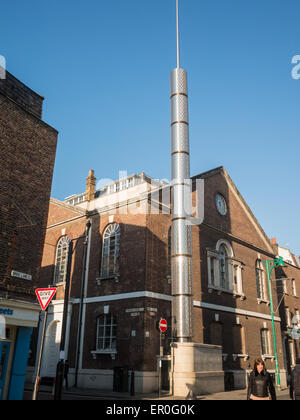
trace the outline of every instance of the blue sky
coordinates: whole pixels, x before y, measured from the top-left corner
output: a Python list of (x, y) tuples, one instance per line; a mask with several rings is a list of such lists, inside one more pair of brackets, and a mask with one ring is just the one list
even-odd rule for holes
[[(121, 169), (129, 174), (144, 172), (155, 178), (170, 179), (169, 74), (176, 64), (175, 0), (11, 0), (1, 5), (0, 54), (6, 57), (8, 70), (39, 93), (45, 96), (44, 109), (44, 120), (60, 131), (53, 182), (52, 196), (58, 199), (84, 191), (88, 169), (93, 168), (98, 180), (102, 178), (117, 179)], [(191, 169), (192, 175), (223, 165), (227, 170), (267, 234), (300, 255), (299, 132), (300, 80), (294, 80), (291, 76), (293, 56), (300, 54), (300, 0), (181, 0), (181, 65), (189, 72)]]

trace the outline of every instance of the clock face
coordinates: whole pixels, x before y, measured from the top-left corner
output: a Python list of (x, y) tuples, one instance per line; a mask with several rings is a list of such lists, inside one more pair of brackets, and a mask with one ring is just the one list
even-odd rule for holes
[(225, 198), (220, 194), (217, 194), (216, 197), (216, 206), (219, 213), (224, 216), (227, 214), (227, 206)]

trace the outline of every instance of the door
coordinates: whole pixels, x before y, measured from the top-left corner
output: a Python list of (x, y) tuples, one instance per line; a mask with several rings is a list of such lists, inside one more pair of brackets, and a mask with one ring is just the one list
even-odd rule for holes
[(45, 340), (45, 344), (43, 353), (43, 357), (41, 373), (41, 377), (53, 378), (56, 376), (56, 372), (57, 364), (59, 360), (60, 346), (61, 324), (57, 321), (52, 321), (48, 327)]
[(10, 350), (10, 343), (6, 342), (0, 342), (0, 400), (4, 399), (3, 398), (4, 391), (6, 380), (6, 375)]

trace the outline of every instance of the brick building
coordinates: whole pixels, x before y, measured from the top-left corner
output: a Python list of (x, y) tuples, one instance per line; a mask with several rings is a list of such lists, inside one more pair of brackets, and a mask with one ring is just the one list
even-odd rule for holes
[[(66, 340), (67, 358), (70, 363), (70, 378), (81, 386), (103, 389), (127, 389), (129, 372), (135, 372), (135, 389), (139, 392), (157, 391), (158, 378), (157, 357), (161, 350), (156, 324), (161, 317), (166, 318), (170, 326), (162, 342), (164, 350), (162, 369), (162, 388), (170, 388), (172, 328), (176, 328), (171, 309), (172, 296), (171, 283), (171, 238), (170, 191), (168, 183), (155, 181), (143, 173), (113, 182), (100, 190), (95, 190), (95, 178), (92, 170), (88, 176), (86, 193), (68, 197), (64, 203), (51, 199), (46, 239), (44, 248), (40, 286), (55, 285), (59, 288), (55, 299), (49, 308), (44, 361), (41, 376), (54, 377), (59, 351), (68, 244), (73, 238), (77, 244), (72, 263), (70, 297)], [(220, 167), (192, 178), (193, 184), (193, 205), (196, 201), (196, 183), (200, 178), (204, 183), (204, 223), (192, 227), (194, 303), (194, 342), (222, 346), (225, 389), (245, 387), (248, 374), (256, 357), (263, 356), (269, 371), (275, 373), (275, 357), (267, 280), (263, 261), (275, 258), (278, 254), (224, 168)], [(287, 367), (282, 342), (280, 315), (275, 313), (275, 324), (281, 384), (285, 384)], [(83, 243), (88, 219), (92, 225), (87, 246), (87, 265), (83, 270)], [(274, 307), (279, 305), (276, 282), (271, 282)], [(33, 365), (28, 374), (34, 376)]]
[(300, 307), (299, 296), (300, 274), (300, 267), (296, 258), (289, 249), (280, 246), (275, 242), (273, 245), (277, 255), (281, 256), (284, 260), (286, 264), (285, 267), (278, 268), (276, 274), (277, 280), (276, 284), (277, 288), (277, 293), (280, 305), (279, 304), (278, 312), (281, 319), (281, 326), (283, 349), (285, 356), (286, 369), (290, 373), (291, 369), (297, 364), (300, 364)]
[(1, 171), (0, 184), (0, 309), (1, 321), (0, 358), (1, 364), (0, 399), (21, 399), (32, 331), (38, 324), (40, 307), (37, 305), (34, 291), (38, 284), (46, 226), (57, 140), (57, 131), (42, 121), (42, 112), (43, 98), (6, 71), (6, 78), (0, 80), (0, 167)]

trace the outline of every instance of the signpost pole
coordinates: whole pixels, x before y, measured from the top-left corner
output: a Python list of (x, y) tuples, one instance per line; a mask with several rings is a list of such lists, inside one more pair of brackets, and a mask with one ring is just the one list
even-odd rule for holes
[(158, 382), (158, 395), (159, 399), (161, 395), (161, 381), (162, 361), (163, 354), (162, 339), (162, 334), (166, 332), (167, 328), (167, 322), (165, 319), (161, 318), (159, 322), (157, 324), (160, 334), (160, 338), (159, 355), (159, 363)]
[(41, 364), (43, 352), (45, 333), (47, 320), (48, 310), (48, 306), (50, 303), (56, 292), (56, 288), (51, 288), (50, 285), (48, 289), (36, 289), (36, 295), (38, 299), (42, 309), (44, 313), (43, 325), (41, 338), (41, 342), (39, 352), (38, 362), (36, 375), (35, 380), (33, 393), (32, 400), (37, 400), (38, 391), (39, 387), (40, 379), (40, 374)]
[(40, 373), (41, 363), (43, 351), (44, 341), (46, 326), (48, 312), (47, 308), (44, 312), (43, 328), (42, 330), (41, 343), (39, 351), (39, 355), (38, 362), (37, 370), (35, 380), (33, 393), (32, 400), (37, 400), (38, 391), (40, 380)]

